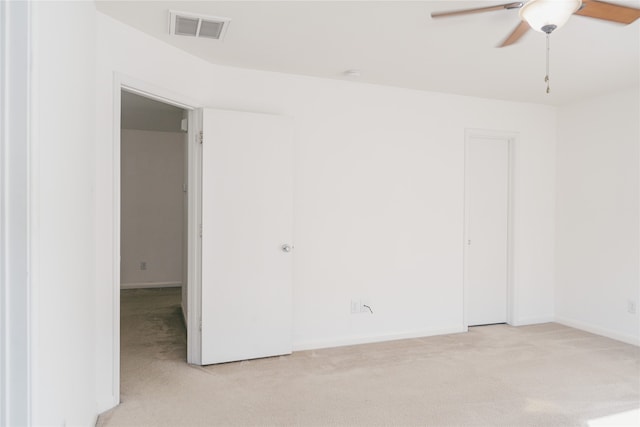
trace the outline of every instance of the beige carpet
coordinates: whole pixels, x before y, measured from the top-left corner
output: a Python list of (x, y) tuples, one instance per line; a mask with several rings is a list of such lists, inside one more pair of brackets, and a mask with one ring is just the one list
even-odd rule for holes
[(522, 327), (500, 325), (472, 328), (469, 333), (303, 352), (287, 356), (204, 367), (189, 366), (185, 363), (186, 345), (185, 331), (180, 310), (178, 289), (122, 291), (122, 340), (121, 405), (99, 417), (98, 426), (241, 426), (435, 426), (439, 425), (568, 426), (588, 425), (588, 420), (640, 408), (640, 348), (552, 323)]

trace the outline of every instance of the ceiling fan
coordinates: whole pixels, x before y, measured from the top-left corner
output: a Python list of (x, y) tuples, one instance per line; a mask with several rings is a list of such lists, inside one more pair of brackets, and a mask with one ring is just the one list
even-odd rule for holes
[(529, 1), (514, 2), (493, 6), (442, 12), (435, 12), (431, 14), (432, 19), (502, 10), (518, 9), (521, 21), (509, 35), (498, 47), (504, 47), (516, 43), (530, 29), (548, 34), (565, 24), (572, 14), (624, 24), (629, 24), (640, 18), (640, 9), (609, 3), (597, 0), (527, 0)]

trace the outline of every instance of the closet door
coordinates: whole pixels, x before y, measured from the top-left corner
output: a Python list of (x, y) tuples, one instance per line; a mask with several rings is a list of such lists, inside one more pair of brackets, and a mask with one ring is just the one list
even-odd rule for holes
[(469, 326), (507, 322), (508, 237), (509, 157), (509, 142), (507, 138), (467, 137), (465, 151), (465, 210), (466, 228), (465, 261), (466, 320)]

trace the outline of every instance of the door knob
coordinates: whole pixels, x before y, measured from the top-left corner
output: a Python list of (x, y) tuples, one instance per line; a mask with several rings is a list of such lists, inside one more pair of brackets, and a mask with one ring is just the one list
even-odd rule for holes
[(281, 250), (284, 252), (288, 253), (292, 251), (294, 247), (287, 244), (283, 244), (281, 247)]

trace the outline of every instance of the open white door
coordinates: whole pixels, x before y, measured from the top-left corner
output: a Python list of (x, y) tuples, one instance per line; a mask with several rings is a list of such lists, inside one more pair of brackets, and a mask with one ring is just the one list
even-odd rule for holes
[(293, 190), (293, 160), (292, 127), (288, 118), (272, 115), (202, 109), (202, 198), (201, 359), (203, 365), (279, 355), (291, 353), (292, 344)]

